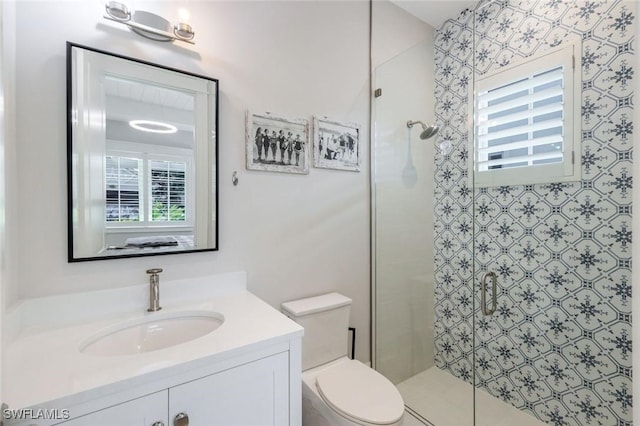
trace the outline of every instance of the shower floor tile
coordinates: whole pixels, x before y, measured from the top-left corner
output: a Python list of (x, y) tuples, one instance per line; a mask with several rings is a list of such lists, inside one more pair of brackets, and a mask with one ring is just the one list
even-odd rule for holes
[[(473, 387), (469, 384), (436, 367), (432, 367), (396, 385), (405, 401), (405, 405), (425, 419), (434, 426), (473, 426)], [(477, 426), (512, 426), (516, 424), (520, 426), (544, 426), (545, 424), (534, 417), (490, 395), (482, 389), (477, 392)]]

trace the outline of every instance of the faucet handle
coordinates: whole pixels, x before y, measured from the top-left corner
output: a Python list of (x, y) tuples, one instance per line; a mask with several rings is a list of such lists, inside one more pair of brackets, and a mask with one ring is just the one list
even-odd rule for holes
[(152, 269), (145, 270), (147, 274), (157, 274), (163, 272), (163, 269), (161, 268), (152, 268)]

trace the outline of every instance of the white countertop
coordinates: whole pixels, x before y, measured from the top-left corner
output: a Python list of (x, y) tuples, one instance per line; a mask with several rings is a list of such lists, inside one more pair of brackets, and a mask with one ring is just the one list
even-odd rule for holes
[[(235, 282), (221, 290), (222, 284), (213, 287), (206, 279), (205, 284), (199, 283), (161, 283), (161, 312), (147, 313), (142, 302), (137, 302), (138, 308), (125, 314), (120, 313), (104, 318), (108, 311), (103, 304), (117, 302), (119, 291), (95, 292), (75, 299), (74, 303), (83, 303), (73, 315), (67, 316), (62, 326), (49, 326), (29, 318), (22, 319), (23, 326), (5, 353), (5, 400), (11, 409), (49, 406), (70, 402), (69, 398), (79, 396), (83, 400), (99, 397), (124, 385), (133, 386), (153, 380), (155, 376), (183, 370), (191, 364), (202, 365), (202, 361), (213, 362), (233, 356), (246, 349), (256, 349), (301, 336), (304, 332), (301, 327), (246, 290), (244, 283)], [(100, 356), (81, 354), (78, 348), (84, 340), (103, 329), (123, 321), (160, 314), (164, 315), (179, 311), (215, 311), (225, 316), (225, 322), (212, 333), (186, 343), (156, 351), (133, 355), (113, 356)], [(38, 315), (44, 322), (63, 307), (64, 298), (51, 301), (51, 313), (44, 312)], [(101, 320), (89, 320), (87, 307), (84, 303), (97, 303), (96, 308), (104, 314)], [(173, 303), (170, 297), (163, 298), (163, 288), (167, 294), (182, 294), (180, 303)], [(187, 292), (196, 297), (198, 301), (185, 302)], [(46, 300), (37, 300), (36, 307), (47, 306)], [(32, 312), (35, 307), (26, 307), (23, 311)], [(207, 296), (207, 287), (215, 289)], [(120, 296), (132, 290), (124, 289)], [(133, 292), (140, 293), (142, 288)]]

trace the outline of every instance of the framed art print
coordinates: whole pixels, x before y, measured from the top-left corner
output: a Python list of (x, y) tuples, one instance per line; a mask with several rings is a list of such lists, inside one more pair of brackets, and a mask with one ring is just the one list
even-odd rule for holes
[(325, 117), (314, 117), (313, 121), (314, 137), (314, 167), (353, 171), (360, 171), (361, 150), (360, 145), (360, 125), (353, 123), (343, 123), (331, 120)]
[(293, 119), (275, 115), (269, 112), (257, 114), (246, 111), (246, 149), (247, 169), (278, 172), (308, 174), (309, 170), (309, 125), (306, 119)]

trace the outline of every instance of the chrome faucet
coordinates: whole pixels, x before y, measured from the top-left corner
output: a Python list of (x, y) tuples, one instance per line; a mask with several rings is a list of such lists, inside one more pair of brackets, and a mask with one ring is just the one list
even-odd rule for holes
[(150, 287), (149, 308), (146, 310), (149, 312), (154, 312), (162, 309), (159, 304), (159, 273), (163, 272), (163, 269), (159, 268), (153, 268), (146, 271), (147, 274), (150, 274)]

